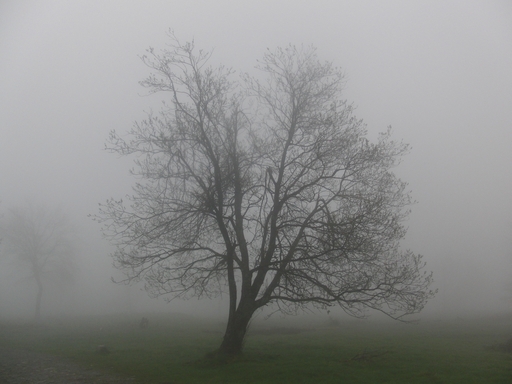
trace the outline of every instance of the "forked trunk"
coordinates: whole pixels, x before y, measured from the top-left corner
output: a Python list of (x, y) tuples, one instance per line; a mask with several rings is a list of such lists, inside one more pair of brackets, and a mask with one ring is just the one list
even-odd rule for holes
[(250, 308), (244, 308), (240, 306), (235, 312), (230, 315), (223, 340), (219, 349), (219, 353), (225, 355), (237, 355), (242, 353), (244, 343), (244, 339), (247, 331), (250, 320), (254, 312), (254, 310)]

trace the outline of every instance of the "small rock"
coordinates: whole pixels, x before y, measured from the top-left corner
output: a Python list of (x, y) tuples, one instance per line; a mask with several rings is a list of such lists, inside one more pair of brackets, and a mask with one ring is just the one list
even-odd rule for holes
[(100, 354), (109, 354), (110, 352), (108, 348), (104, 345), (98, 345), (96, 348), (96, 352)]

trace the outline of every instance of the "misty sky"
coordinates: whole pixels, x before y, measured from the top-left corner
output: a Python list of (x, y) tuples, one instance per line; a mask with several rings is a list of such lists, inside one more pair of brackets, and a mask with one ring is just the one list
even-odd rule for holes
[(319, 58), (332, 61), (346, 72), (345, 97), (357, 106), (356, 115), (366, 121), (371, 136), (391, 125), (396, 139), (410, 143), (413, 149), (396, 171), (409, 185), (417, 202), (412, 208), (404, 246), (424, 255), (440, 291), (432, 308), (512, 308), (512, 300), (506, 301), (508, 280), (512, 299), (512, 2), (508, 0), (413, 1), (273, 0), (194, 1), (190, 0), (49, 1), (0, 0), (0, 212), (29, 199), (62, 205), (91, 232), (99, 229), (85, 215), (97, 212), (97, 204), (111, 197), (121, 197), (130, 192), (129, 162), (102, 150), (110, 129), (125, 132), (151, 108), (158, 109), (163, 95), (144, 96), (146, 91), (137, 83), (150, 73), (138, 57), (149, 47), (164, 48), (169, 27), (184, 41), (194, 38), (198, 48), (214, 49), (213, 63), (224, 63), (240, 72), (251, 71), (266, 49), (293, 43), (318, 46)]

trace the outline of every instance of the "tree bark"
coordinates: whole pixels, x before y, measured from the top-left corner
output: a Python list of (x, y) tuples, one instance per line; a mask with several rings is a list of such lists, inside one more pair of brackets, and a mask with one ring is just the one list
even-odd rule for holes
[(41, 301), (43, 292), (43, 288), (41, 280), (38, 274), (35, 275), (35, 276), (38, 288), (38, 291), (36, 299), (35, 320), (38, 323), (41, 319)]
[(252, 305), (240, 304), (239, 305), (236, 311), (230, 314), (223, 340), (219, 349), (219, 353), (225, 355), (238, 355), (242, 353), (245, 337), (249, 323), (255, 310)]

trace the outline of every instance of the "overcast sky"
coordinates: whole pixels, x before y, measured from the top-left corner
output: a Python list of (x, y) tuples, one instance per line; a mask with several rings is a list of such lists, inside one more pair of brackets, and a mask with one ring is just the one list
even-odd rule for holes
[(214, 50), (214, 62), (223, 63), (239, 71), (251, 71), (264, 50), (292, 43), (317, 45), (320, 57), (342, 67), (347, 75), (346, 98), (357, 106), (356, 115), (366, 121), (371, 135), (392, 126), (395, 137), (411, 144), (412, 150), (397, 171), (409, 184), (417, 203), (413, 206), (405, 246), (424, 255), (440, 290), (437, 308), (458, 307), (512, 307), (512, 301), (504, 301), (506, 281), (512, 282), (512, 2), (508, 0), (412, 1), (275, 0), (153, 1), (143, 0), (101, 1), (82, 0), (52, 1), (0, 0), (0, 212), (29, 198), (65, 206), (76, 218), (94, 226), (84, 216), (96, 212), (98, 203), (130, 192), (129, 163), (101, 150), (110, 130), (125, 131), (151, 107), (157, 106), (162, 95), (146, 97), (138, 82), (150, 73), (138, 58), (149, 47), (164, 48), (169, 27), (184, 41), (194, 38), (197, 46)]

